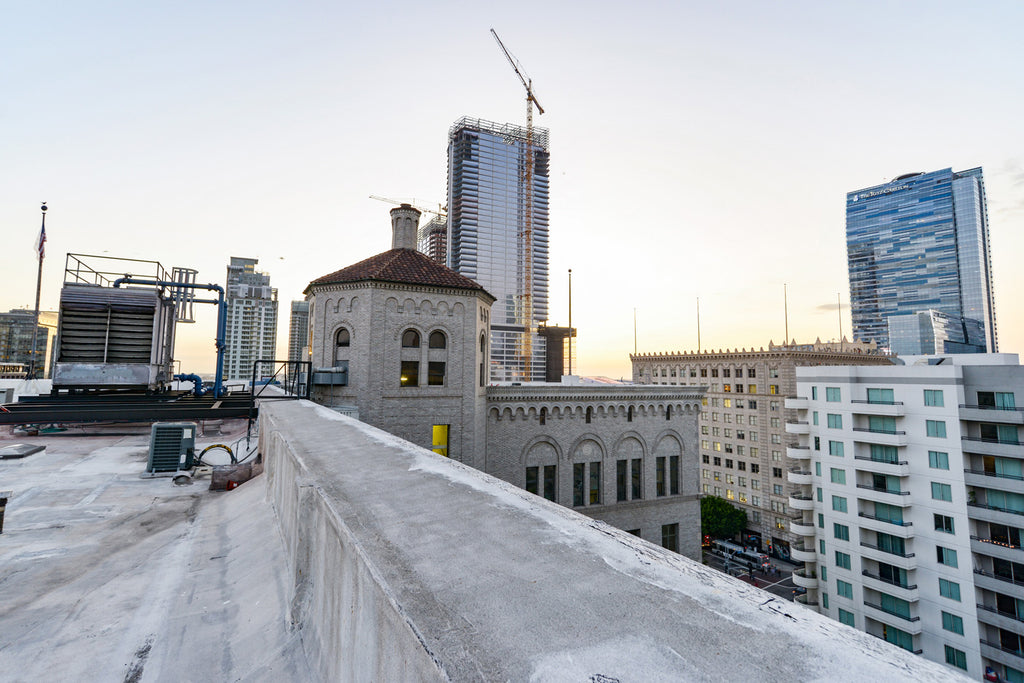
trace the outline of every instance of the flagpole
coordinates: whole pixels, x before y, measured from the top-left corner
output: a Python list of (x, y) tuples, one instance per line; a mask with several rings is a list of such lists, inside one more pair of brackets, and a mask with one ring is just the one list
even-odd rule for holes
[(39, 259), (34, 315), (34, 320), (32, 340), (32, 345), (29, 370), (28, 379), (36, 379), (37, 363), (37, 355), (38, 333), (40, 308), (41, 286), (42, 271), (45, 247), (45, 218), (47, 209), (46, 202), (42, 202), (41, 210), (42, 214), (42, 226), (37, 250)]

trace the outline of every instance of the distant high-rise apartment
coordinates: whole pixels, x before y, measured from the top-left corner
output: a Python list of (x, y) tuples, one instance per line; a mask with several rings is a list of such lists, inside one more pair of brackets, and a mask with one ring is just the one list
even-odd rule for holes
[(854, 338), (872, 341), (896, 354), (991, 352), (998, 350), (993, 299), (986, 198), (981, 167), (955, 173), (949, 168), (938, 171), (903, 175), (889, 183), (850, 192), (846, 201), (846, 229)]
[(792, 546), (793, 558), (806, 564), (792, 579), (807, 592), (797, 600), (823, 614), (910, 651), (963, 670), (975, 680), (1024, 681), (1024, 453), (1022, 409), (1015, 404), (1024, 401), (1024, 368), (1011, 353), (905, 357), (906, 364), (886, 367), (803, 367), (796, 369), (797, 397), (786, 399), (787, 412), (796, 411), (786, 430), (800, 441), (789, 449), (796, 463), (786, 475), (790, 490), (791, 530), (803, 539)]
[(232, 257), (227, 269), (227, 297), (226, 345), (224, 360), (224, 379), (229, 380), (251, 380), (255, 360), (275, 360), (278, 311), (277, 290), (271, 287), (269, 275), (255, 271), (257, 259)]
[[(0, 363), (11, 365), (20, 364), (24, 366), (26, 373), (32, 364), (32, 344), (35, 319), (34, 311), (15, 309), (5, 313), (0, 313)], [(36, 348), (36, 377), (49, 377), (49, 370), (52, 364), (53, 341), (56, 334), (57, 320), (57, 313), (52, 311), (40, 311), (39, 315)]]
[(796, 394), (796, 369), (802, 366), (827, 365), (892, 365), (892, 358), (878, 352), (873, 343), (843, 341), (839, 342), (777, 345), (769, 343), (768, 348), (701, 352), (635, 354), (630, 356), (633, 366), (633, 381), (639, 384), (708, 387), (700, 417), (700, 493), (724, 498), (747, 513), (748, 523), (742, 542), (786, 560), (791, 559), (791, 546), (801, 539), (788, 528), (792, 511), (786, 486), (787, 472), (797, 464), (792, 457), (795, 438), (787, 434), (786, 422), (795, 417), (795, 411), (785, 409), (784, 398)]
[(291, 308), (289, 326), (288, 361), (304, 361), (309, 359), (303, 351), (308, 346), (309, 326), (309, 302), (303, 300), (291, 301)]
[[(530, 144), (525, 127), (462, 117), (449, 130), (448, 161), (448, 266), (479, 283), (497, 299), (491, 310), (490, 381), (543, 381), (545, 377), (545, 340), (536, 330), (548, 316), (548, 282), (549, 146), (547, 129), (534, 128)], [(531, 184), (526, 182), (527, 160), (533, 158)]]

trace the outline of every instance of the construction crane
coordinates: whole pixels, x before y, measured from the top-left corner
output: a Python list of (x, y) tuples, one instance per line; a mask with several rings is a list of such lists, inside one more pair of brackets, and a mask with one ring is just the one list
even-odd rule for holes
[(441, 218), (446, 218), (447, 214), (447, 207), (440, 203), (438, 203), (438, 209), (432, 209), (417, 205), (417, 204), (374, 195), (369, 195), (369, 198), (399, 206), (403, 204), (408, 204), (412, 207), (424, 213), (428, 213), (433, 214)]
[(526, 91), (527, 122), (526, 131), (526, 159), (524, 179), (525, 222), (522, 234), (524, 273), (523, 293), (521, 297), (521, 312), (526, 324), (521, 351), (524, 362), (524, 373), (526, 381), (532, 381), (532, 345), (534, 330), (532, 296), (533, 274), (532, 226), (533, 220), (533, 185), (534, 163), (533, 134), (533, 108), (535, 104), (539, 114), (544, 114), (544, 109), (536, 98), (532, 89), (532, 79), (525, 77), (518, 62), (508, 51), (495, 30), (491, 28), (491, 33), (521, 82)]

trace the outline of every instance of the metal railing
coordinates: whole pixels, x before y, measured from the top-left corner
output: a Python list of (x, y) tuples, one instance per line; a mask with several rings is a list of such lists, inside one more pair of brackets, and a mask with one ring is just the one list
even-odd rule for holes
[(998, 478), (1011, 479), (1011, 480), (1024, 481), (1024, 476), (1012, 475), (973, 469), (965, 469), (964, 472), (974, 474)]
[(900, 401), (884, 401), (876, 400), (852, 399), (851, 403), (857, 404), (880, 405), (902, 406), (904, 402)]
[(864, 600), (864, 605), (903, 619), (909, 622), (916, 622), (920, 620), (920, 616), (914, 616), (906, 615), (891, 609), (884, 607), (880, 604), (872, 603), (867, 600)]
[(859, 512), (858, 516), (869, 519), (904, 527), (912, 526), (912, 522), (906, 521), (897, 521), (879, 517), (863, 512)]
[(871, 572), (865, 569), (866, 570), (862, 570), (862, 575), (888, 584), (900, 588), (908, 590), (915, 590), (919, 587), (915, 584), (908, 584), (900, 583), (892, 579)]
[(1001, 611), (996, 607), (985, 605), (981, 603), (977, 603), (977, 608), (1008, 618), (1019, 621), (1024, 622), (1024, 615), (1018, 615), (1018, 614)]
[[(307, 361), (272, 360), (264, 359), (254, 361), (250, 389), (253, 398), (270, 399), (289, 399), (293, 400), (310, 398), (312, 379), (312, 363)], [(281, 389), (282, 393), (268, 392), (266, 387), (274, 385)], [(268, 365), (271, 371), (267, 372)]]
[(890, 435), (904, 435), (907, 433), (902, 430), (873, 428), (867, 427), (854, 427), (853, 431), (857, 432)]
[(865, 547), (896, 556), (906, 558), (911, 558), (915, 557), (915, 553), (899, 553), (889, 549), (882, 548), (879, 546), (862, 541), (859, 545)]
[(873, 462), (881, 464), (892, 465), (907, 466), (910, 461), (889, 460), (885, 459), (873, 458), (869, 456), (854, 456), (854, 460), (860, 460)]
[(1024, 516), (1024, 511), (995, 506), (974, 502), (968, 501), (967, 505), (970, 507), (980, 508), (1012, 514)]
[(857, 488), (865, 489), (883, 493), (905, 496), (911, 495), (909, 491), (905, 491), (876, 487), (872, 485), (864, 484), (856, 484)]

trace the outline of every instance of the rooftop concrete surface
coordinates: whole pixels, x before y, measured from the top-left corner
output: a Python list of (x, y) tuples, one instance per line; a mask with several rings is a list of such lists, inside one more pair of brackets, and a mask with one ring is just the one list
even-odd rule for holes
[(364, 424), (303, 401), (261, 405), (261, 441), (271, 493), (296, 572), (292, 619), (300, 623), (310, 664), (323, 679), (388, 680), (378, 675), (395, 656), (429, 663), (413, 670), (437, 680), (664, 681), (967, 680), (960, 673), (912, 654), (649, 543)]
[[(170, 478), (140, 478), (147, 461), (149, 429), (132, 436), (98, 436), (0, 437), (0, 445), (16, 443), (44, 444), (47, 450), (19, 460), (0, 460), (0, 488), (12, 490), (0, 541), (0, 679), (6, 681), (117, 681), (308, 680), (315, 678), (308, 668), (298, 635), (286, 621), (290, 573), (272, 509), (267, 503), (263, 476), (229, 492), (210, 492), (208, 478), (177, 487)], [(200, 438), (199, 446), (224, 442), (227, 437)]]

